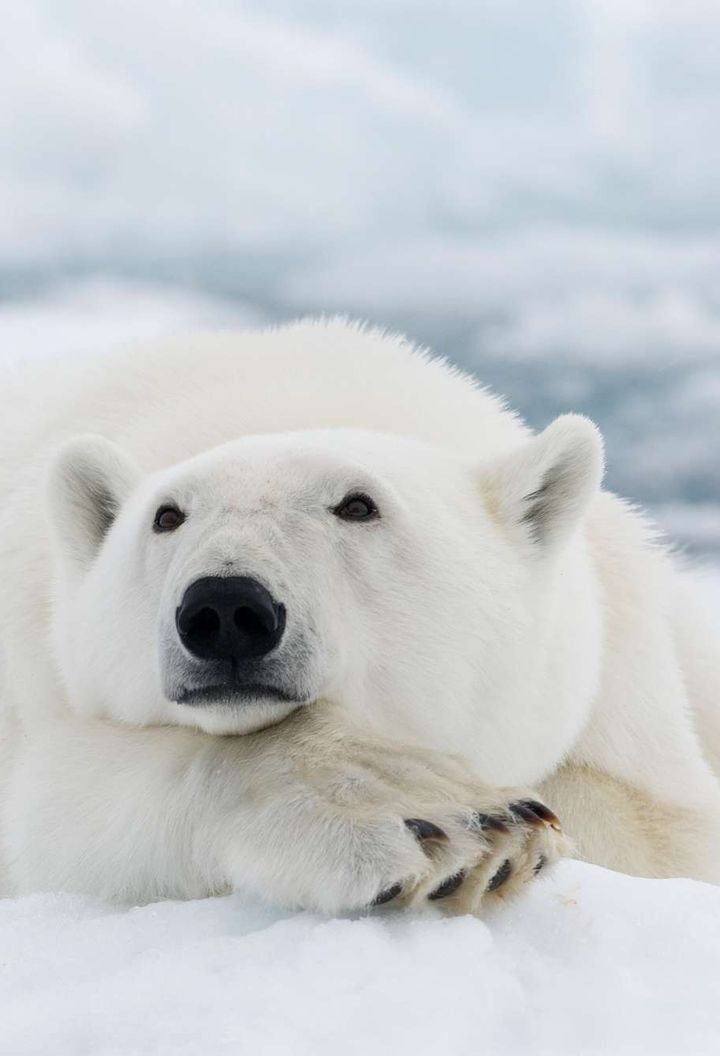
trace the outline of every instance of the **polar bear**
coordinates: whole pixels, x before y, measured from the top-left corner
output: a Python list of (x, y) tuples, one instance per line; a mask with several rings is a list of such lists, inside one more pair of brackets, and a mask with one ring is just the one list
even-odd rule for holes
[(418, 906), (441, 899), (453, 910), (473, 912), (520, 889), (562, 852), (635, 874), (720, 880), (720, 682), (717, 649), (677, 570), (636, 511), (601, 489), (603, 458), (599, 431), (585, 418), (565, 415), (536, 436), (504, 404), (468, 377), (398, 337), (339, 320), (300, 323), (258, 332), (209, 334), (82, 363), (37, 366), (4, 382), (0, 487), (1, 871), (4, 893), (62, 889), (134, 901), (248, 890), (276, 903), (338, 913), (379, 904)]

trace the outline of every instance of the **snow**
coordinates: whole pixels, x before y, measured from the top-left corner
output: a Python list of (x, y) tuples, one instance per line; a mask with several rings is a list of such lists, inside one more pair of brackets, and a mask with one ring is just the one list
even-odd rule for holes
[(415, 918), (387, 912), (351, 919), (326, 919), (308, 914), (279, 914), (239, 896), (129, 908), (110, 907), (67, 896), (37, 896), (0, 903), (0, 1051), (15, 1056), (77, 1056), (83, 1052), (99, 1056), (191, 1056), (235, 1053), (321, 1056), (325, 1053), (467, 1056), (631, 1054), (710, 1056), (720, 1047), (720, 889), (688, 880), (642, 881), (579, 863), (564, 862), (524, 898), (489, 919), (443, 918), (436, 910)]

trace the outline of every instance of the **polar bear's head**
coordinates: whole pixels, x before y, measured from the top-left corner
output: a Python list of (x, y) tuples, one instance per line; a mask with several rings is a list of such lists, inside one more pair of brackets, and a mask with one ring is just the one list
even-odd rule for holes
[(499, 458), (471, 461), (412, 440), (373, 432), (332, 430), (246, 437), (144, 478), (119, 447), (97, 436), (72, 440), (57, 456), (50, 475), (49, 504), (58, 573), (54, 612), (55, 648), (72, 706), (86, 714), (102, 714), (131, 723), (185, 723), (215, 732), (244, 732), (280, 719), (292, 709), (321, 697), (343, 701), (372, 718), (387, 708), (411, 724), (413, 714), (459, 712), (462, 702), (487, 693), (522, 662), (531, 665), (526, 636), (536, 634), (552, 573), (572, 546), (584, 511), (600, 482), (602, 453), (596, 429), (585, 419), (568, 416)]

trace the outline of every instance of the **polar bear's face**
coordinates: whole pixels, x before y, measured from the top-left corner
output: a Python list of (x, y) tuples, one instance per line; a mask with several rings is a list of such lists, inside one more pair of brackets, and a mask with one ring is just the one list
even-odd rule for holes
[(484, 466), (409, 440), (367, 432), (338, 430), (243, 438), (144, 479), (118, 447), (96, 437), (72, 441), (57, 459), (50, 480), (50, 508), (58, 570), (54, 625), (56, 653), (72, 706), (84, 714), (101, 714), (130, 723), (186, 723), (213, 732), (246, 732), (279, 720), (295, 708), (321, 698), (336, 699), (372, 717), (390, 701), (398, 714), (446, 700), (452, 709), (462, 693), (476, 692), (516, 656), (517, 638), (532, 618), (535, 584), (547, 578), (538, 569), (563, 548), (599, 478), (599, 448), (590, 424), (576, 418)]

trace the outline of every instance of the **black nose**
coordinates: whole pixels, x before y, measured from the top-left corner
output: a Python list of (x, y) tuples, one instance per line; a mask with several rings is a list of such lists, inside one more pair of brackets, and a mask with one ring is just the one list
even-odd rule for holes
[(181, 603), (176, 612), (176, 624), (179, 636), (185, 648), (196, 657), (206, 659), (236, 661), (264, 656), (277, 646), (283, 634), (285, 625), (285, 607), (277, 603), (267, 589), (254, 579), (245, 577), (206, 577), (193, 582), (185, 593)]

